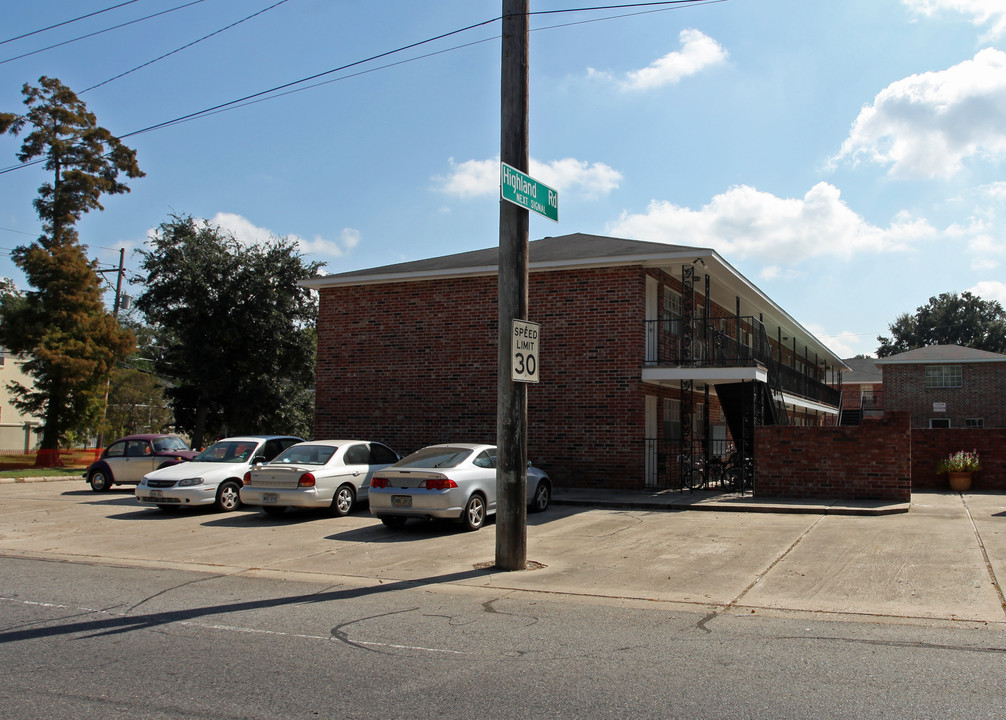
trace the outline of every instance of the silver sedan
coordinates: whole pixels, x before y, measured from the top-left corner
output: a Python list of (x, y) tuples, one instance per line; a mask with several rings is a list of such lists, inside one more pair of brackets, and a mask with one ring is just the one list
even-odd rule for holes
[[(410, 455), (390, 467), (375, 474), (370, 486), (369, 499), (371, 512), (388, 527), (401, 527), (409, 517), (457, 519), (466, 530), (477, 530), (483, 525), (488, 515), (495, 514), (497, 506), (496, 470), (496, 446), (458, 443), (430, 446)], [(541, 511), (547, 508), (551, 497), (551, 484), (546, 472), (530, 466), (527, 471), (527, 502), (531, 511)]]
[(260, 506), (267, 515), (280, 515), (289, 507), (312, 508), (327, 508), (333, 516), (346, 516), (357, 502), (366, 500), (373, 474), (399, 460), (399, 455), (381, 443), (356, 440), (320, 440), (304, 442), (291, 446), (268, 463), (249, 470), (244, 476), (244, 484), (240, 491), (241, 501), (247, 505)]

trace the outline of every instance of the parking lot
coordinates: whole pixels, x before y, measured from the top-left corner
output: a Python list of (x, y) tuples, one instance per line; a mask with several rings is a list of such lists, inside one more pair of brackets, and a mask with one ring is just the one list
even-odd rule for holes
[(202, 509), (170, 513), (137, 505), (130, 487), (94, 494), (83, 480), (0, 485), (0, 554), (87, 563), (180, 568), (202, 572), (372, 585), (397, 581), (457, 592), (467, 587), (580, 597), (591, 602), (656, 602), (720, 612), (794, 613), (914, 621), (970, 621), (1006, 624), (998, 578), (1006, 577), (1006, 497), (988, 494), (917, 493), (908, 513), (876, 516), (698, 511), (661, 511), (555, 505), (543, 514), (528, 516), (528, 559), (537, 569), (512, 573), (494, 572), (495, 528), (491, 522), (478, 532), (467, 533), (450, 524), (411, 522), (401, 530), (389, 530), (362, 508), (341, 519), (306, 510), (271, 519), (251, 509), (222, 514)]

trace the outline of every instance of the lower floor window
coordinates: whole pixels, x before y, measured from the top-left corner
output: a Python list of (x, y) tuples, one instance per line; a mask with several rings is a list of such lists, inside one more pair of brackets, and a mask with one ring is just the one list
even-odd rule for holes
[(983, 428), (984, 426), (983, 418), (965, 418), (964, 423), (965, 428)]
[(940, 428), (951, 428), (950, 418), (932, 418), (929, 422), (929, 426), (931, 429)]

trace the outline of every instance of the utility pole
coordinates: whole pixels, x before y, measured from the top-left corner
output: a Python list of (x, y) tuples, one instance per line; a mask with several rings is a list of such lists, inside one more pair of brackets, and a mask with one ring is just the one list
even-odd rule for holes
[[(497, 439), (497, 479), (496, 568), (504, 571), (525, 570), (527, 558), (526, 522), (527, 448), (527, 385), (511, 379), (511, 339), (513, 319), (528, 320), (529, 224), (528, 210), (500, 199), (500, 233), (498, 267), (498, 310), (499, 314)], [(527, 174), (529, 160), (528, 137), (529, 81), (528, 43), (529, 37), (529, 0), (502, 0), (501, 108), (501, 161)]]
[[(117, 278), (113, 308), (113, 316), (117, 319), (119, 314), (122, 292), (122, 284), (124, 272), (124, 259), (125, 249), (120, 247), (120, 251), (119, 265), (117, 271)], [(100, 448), (104, 447), (104, 423), (107, 418), (107, 414), (110, 386), (110, 377), (106, 379), (106, 386), (103, 403), (102, 422), (98, 432), (96, 443), (96, 447)], [(111, 270), (98, 270), (99, 273), (111, 272)]]

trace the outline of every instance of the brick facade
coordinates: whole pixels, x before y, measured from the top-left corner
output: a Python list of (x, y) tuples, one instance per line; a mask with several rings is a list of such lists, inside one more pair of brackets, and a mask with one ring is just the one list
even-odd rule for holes
[(903, 412), (886, 412), (883, 419), (869, 420), (858, 426), (822, 427), (765, 426), (756, 428), (755, 496), (761, 498), (822, 498), (846, 500), (885, 500), (895, 502), (909, 502), (911, 497), (913, 437), (908, 414)]
[(983, 469), (973, 477), (972, 490), (979, 491), (1006, 492), (1006, 429), (912, 429), (912, 453), (911, 460), (913, 489), (948, 489), (947, 475), (936, 475), (936, 467), (940, 459), (960, 450), (978, 450)]
[[(495, 276), (328, 288), (320, 290), (315, 432), (318, 437), (366, 437), (384, 441), (402, 453), (433, 443), (452, 441), (494, 442), (496, 435), (497, 364), (497, 284)], [(533, 273), (529, 281), (530, 320), (541, 323), (539, 384), (528, 386), (528, 458), (548, 472), (557, 485), (643, 487), (644, 392), (640, 371), (645, 345), (645, 271), (639, 267)]]
[[(925, 388), (925, 368), (932, 364), (895, 364), (883, 366), (885, 409), (904, 410), (911, 414), (913, 428), (929, 428), (930, 419), (949, 418), (951, 428), (964, 428), (968, 419), (981, 419), (985, 428), (1006, 428), (1006, 362), (958, 363), (944, 363), (961, 367), (962, 387)], [(934, 410), (935, 403), (944, 403), (946, 409), (943, 413)]]

